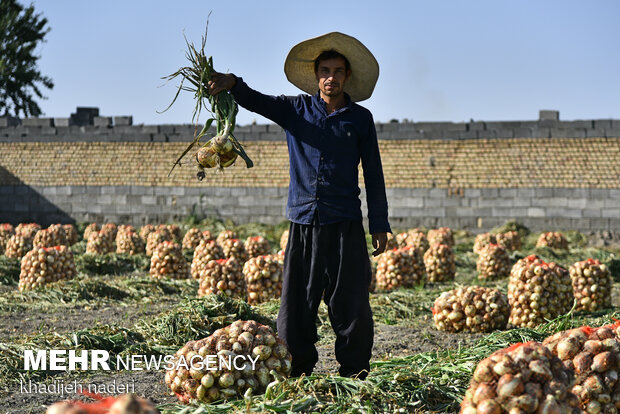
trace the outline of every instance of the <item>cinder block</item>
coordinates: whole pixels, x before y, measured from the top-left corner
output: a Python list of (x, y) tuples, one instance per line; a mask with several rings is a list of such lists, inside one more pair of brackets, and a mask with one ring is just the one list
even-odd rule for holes
[(593, 120), (593, 128), (596, 129), (602, 129), (602, 130), (611, 128), (612, 126), (612, 120), (608, 119), (601, 119), (597, 120)]
[(586, 129), (572, 129), (554, 128), (550, 128), (550, 136), (553, 138), (586, 138)]
[(499, 195), (500, 197), (513, 198), (517, 197), (517, 189), (515, 188), (503, 188), (499, 189)]
[(113, 122), (112, 117), (107, 117), (95, 116), (93, 120), (93, 125), (96, 127), (103, 128), (107, 128), (112, 126)]
[(599, 138), (606, 137), (606, 130), (602, 129), (587, 129), (586, 132), (586, 137), (589, 138)]
[(484, 188), (482, 189), (481, 190), (481, 196), (485, 198), (493, 198), (498, 197), (499, 193), (499, 192), (497, 188)]
[(141, 129), (141, 133), (146, 134), (159, 134), (160, 132), (160, 130), (159, 125), (143, 125)]
[(131, 126), (133, 123), (133, 117), (131, 116), (114, 116), (114, 123), (115, 127), (118, 126)]
[(52, 127), (54, 126), (54, 122), (53, 118), (39, 118), (30, 117), (22, 119), (21, 123), (23, 127)]
[(582, 209), (576, 209), (556, 207), (551, 207), (546, 209), (547, 217), (554, 217), (577, 218), (582, 218)]
[(531, 128), (527, 128), (519, 127), (520, 128), (515, 128), (513, 131), (513, 136), (516, 138), (529, 138), (533, 137), (532, 130)]
[(479, 189), (466, 188), (465, 190), (464, 188), (464, 197), (469, 198), (477, 198), (481, 196), (481, 190)]
[(540, 110), (539, 113), (539, 119), (540, 121), (547, 120), (559, 121), (559, 111), (555, 110)]
[(231, 189), (230, 194), (230, 195), (235, 196), (243, 196), (247, 195), (248, 192), (246, 188), (244, 187), (235, 187)]
[(156, 205), (156, 201), (157, 201), (155, 196), (148, 196), (144, 195), (146, 196), (141, 196), (141, 202), (143, 205), (152, 206)]
[(56, 128), (63, 127), (67, 127), (71, 126), (71, 118), (65, 117), (63, 118), (54, 118), (54, 124)]
[(530, 217), (544, 217), (546, 216), (546, 212), (544, 208), (532, 207), (531, 207), (527, 209), (527, 216)]
[(533, 128), (532, 129), (532, 137), (535, 138), (550, 138), (550, 131), (549, 127), (537, 126), (539, 127)]
[(445, 189), (435, 188), (431, 188), (428, 193), (428, 197), (433, 198), (446, 198), (447, 196), (447, 192)]
[(599, 218), (602, 216), (600, 208), (586, 208), (584, 209), (583, 210), (583, 217), (586, 218)]
[(606, 132), (606, 137), (611, 138), (616, 138), (620, 137), (620, 127), (612, 129), (607, 129)]

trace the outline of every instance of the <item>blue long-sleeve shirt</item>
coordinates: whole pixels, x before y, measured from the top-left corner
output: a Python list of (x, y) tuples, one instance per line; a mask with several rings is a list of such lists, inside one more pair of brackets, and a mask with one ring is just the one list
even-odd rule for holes
[(371, 112), (347, 98), (348, 105), (328, 115), (325, 102), (318, 95), (268, 96), (252, 89), (238, 76), (231, 92), (238, 104), (271, 120), (282, 127), (286, 132), (290, 163), (290, 181), (286, 213), (287, 219), (300, 224), (310, 224), (316, 211), (321, 225), (362, 218), (358, 174), (358, 167), (361, 159), (367, 196), (369, 227), (369, 233), (391, 232), (388, 220), (388, 211), (384, 180), (374, 121)]

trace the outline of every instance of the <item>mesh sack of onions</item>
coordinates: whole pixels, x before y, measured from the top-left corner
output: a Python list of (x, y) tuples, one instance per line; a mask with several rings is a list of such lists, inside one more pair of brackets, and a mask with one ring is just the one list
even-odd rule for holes
[(423, 255), (420, 250), (410, 247), (388, 250), (379, 256), (376, 269), (376, 289), (388, 291), (400, 288), (407, 288), (412, 287), (426, 280), (426, 272), (424, 264)]
[(18, 287), (20, 291), (28, 290), (58, 281), (71, 279), (77, 274), (72, 253), (67, 246), (54, 246), (56, 247), (39, 248), (35, 248), (28, 252), (22, 259), (20, 277)]
[(536, 244), (536, 247), (547, 247), (555, 249), (561, 249), (568, 250), (568, 243), (564, 235), (560, 232), (543, 232), (539, 237)]
[(387, 233), (387, 239), (386, 250), (391, 250), (400, 248), (397, 240), (395, 236), (391, 233)]
[(155, 248), (160, 244), (165, 241), (173, 241), (170, 232), (166, 228), (162, 228), (154, 231), (150, 233), (147, 237), (146, 248), (146, 255), (151, 256)]
[(570, 276), (568, 271), (555, 263), (546, 263), (533, 254), (520, 260), (512, 267), (508, 287), (508, 297), (511, 308), (509, 322), (512, 326), (531, 328), (568, 312), (571, 308), (574, 300)]
[(154, 226), (150, 224), (146, 224), (141, 227), (139, 231), (139, 234), (145, 243), (147, 243), (148, 237), (148, 235), (156, 230), (155, 226)]
[(102, 397), (88, 393), (88, 395), (98, 399), (98, 401), (92, 402), (85, 402), (77, 400), (69, 401), (63, 401), (52, 404), (47, 409), (46, 414), (147, 414), (159, 414), (160, 412), (152, 403), (134, 394), (123, 394), (117, 397)]
[(220, 293), (232, 298), (243, 299), (246, 297), (246, 285), (241, 264), (233, 258), (225, 259), (213, 260), (207, 263), (200, 273), (199, 283), (198, 296), (204, 296), (210, 294), (218, 294)]
[(396, 242), (398, 246), (399, 247), (404, 247), (407, 245), (406, 240), (407, 242), (408, 233), (406, 232), (402, 232), (395, 235)]
[(177, 243), (170, 241), (165, 241), (156, 246), (151, 257), (150, 269), (149, 274), (156, 279), (168, 278), (179, 279), (186, 279), (190, 277), (190, 267), (183, 255), (181, 246)]
[(91, 223), (85, 227), (83, 234), (83, 240), (88, 240), (88, 239), (91, 233), (98, 232), (101, 230), (100, 226), (96, 223)]
[(484, 233), (478, 234), (475, 238), (473, 249), (474, 253), (479, 254), (481, 250), (490, 244), (497, 244), (496, 236), (492, 234), (487, 232), (488, 233)]
[(109, 232), (105, 232), (103, 229), (98, 232), (94, 232), (89, 235), (87, 242), (86, 249), (86, 253), (90, 254), (99, 255), (104, 255), (115, 251), (114, 242)]
[(558, 357), (540, 343), (530, 342), (523, 344), (516, 344), (508, 348), (496, 351), (477, 365), (461, 406), (460, 414), (514, 414), (518, 413), (557, 414), (580, 414), (578, 397), (571, 391), (574, 381), (574, 373), (564, 366)]
[(517, 231), (509, 231), (505, 233), (500, 233), (495, 235), (497, 243), (503, 247), (508, 251), (518, 251), (521, 247), (521, 242), (519, 234)]
[(450, 246), (454, 246), (455, 244), (453, 233), (451, 229), (447, 227), (442, 227), (437, 229), (432, 229), (428, 231), (427, 238), (430, 245), (437, 244), (446, 244)]
[(15, 229), (15, 234), (26, 238), (33, 239), (35, 235), (41, 228), (40, 224), (34, 223), (20, 223)]
[(224, 239), (221, 244), (224, 254), (226, 258), (234, 258), (242, 265), (247, 261), (249, 257), (244, 245), (243, 241), (236, 239)]
[[(271, 328), (251, 320), (249, 321), (237, 321), (226, 327), (217, 330), (209, 337), (196, 341), (190, 341), (175, 353), (171, 368), (166, 372), (165, 382), (176, 395), (179, 400), (186, 403), (195, 400), (209, 403), (221, 399), (232, 399), (249, 394), (256, 395), (263, 393), (270, 382), (288, 377), (291, 370), (291, 355), (283, 341), (276, 336)], [(226, 361), (238, 357), (237, 365), (216, 363), (214, 367), (201, 362), (213, 358), (221, 358)], [(189, 364), (193, 357), (195, 364)], [(256, 361), (254, 367), (251, 361)]]
[(288, 241), (289, 234), (289, 230), (285, 230), (282, 234), (280, 240), (280, 247), (283, 252), (284, 250), (285, 252)]
[(238, 238), (237, 233), (231, 230), (224, 230), (220, 232), (216, 238), (217, 243), (221, 245), (225, 241), (223, 240), (232, 239), (236, 239)]
[(424, 253), (423, 258), (429, 282), (438, 282), (454, 280), (456, 270), (454, 253), (448, 244), (431, 244), (428, 250)]
[(32, 250), (33, 242), (33, 238), (28, 238), (23, 236), (16, 233), (10, 237), (5, 247), (4, 256), (11, 258), (22, 258), (28, 251)]
[(255, 236), (253, 237), (248, 237), (244, 244), (245, 249), (249, 257), (254, 257), (266, 255), (269, 255), (271, 251), (271, 247), (269, 241), (265, 237), (261, 236)]
[(15, 232), (14, 228), (11, 224), (7, 223), (3, 223), (1, 224), (0, 225), (0, 254), (4, 254), (5, 249), (9, 239), (15, 234)]
[(406, 246), (411, 246), (415, 248), (419, 249), (423, 252), (426, 252), (430, 246), (430, 244), (424, 232), (418, 229), (412, 229), (407, 232), (407, 237), (405, 241)]
[(145, 253), (145, 244), (139, 234), (133, 231), (125, 232), (126, 231), (121, 232), (119, 231), (117, 235), (116, 242), (116, 251), (117, 253), (133, 255)]
[(69, 246), (71, 246), (78, 242), (78, 233), (76, 227), (72, 224), (66, 224), (62, 226), (65, 233), (68, 245)]
[(62, 226), (57, 224), (58, 225), (50, 225), (47, 229), (43, 229), (37, 232), (33, 240), (33, 247), (51, 247), (63, 245), (68, 245), (67, 240), (66, 234)]
[(496, 289), (474, 286), (456, 288), (443, 293), (435, 300), (432, 310), (435, 327), (439, 330), (451, 332), (487, 332), (504, 329), (507, 324), (510, 311), (507, 296)]
[(156, 227), (156, 231), (157, 230), (167, 231), (170, 235), (171, 237), (171, 241), (178, 242), (176, 243), (181, 243), (183, 238), (182, 232), (179, 226), (174, 224), (170, 225), (166, 224), (161, 224)]
[(263, 255), (251, 258), (243, 265), (243, 272), (247, 287), (247, 301), (251, 304), (259, 304), (274, 299), (280, 298), (282, 287), (282, 272), (283, 268), (276, 255)]
[(134, 226), (132, 225), (128, 225), (122, 224), (117, 227), (117, 237), (119, 232), (120, 233), (125, 232), (125, 233), (132, 232), (136, 232), (136, 230)]
[(182, 241), (182, 248), (188, 250), (195, 250), (196, 248), (205, 237), (205, 236), (201, 230), (196, 228), (190, 228), (185, 234)]
[(616, 413), (620, 410), (620, 382), (618, 376), (620, 369), (620, 339), (616, 337), (612, 327), (591, 328), (587, 326), (566, 331), (560, 332), (545, 339), (543, 344), (559, 357), (567, 368), (574, 371), (576, 381), (572, 391), (579, 398), (582, 410), (587, 414)]
[(214, 240), (202, 240), (194, 252), (193, 259), (191, 265), (191, 274), (194, 279), (200, 279), (200, 275), (203, 270), (210, 261), (214, 260), (225, 259), (224, 252), (220, 245)]
[(510, 258), (505, 248), (497, 244), (490, 244), (478, 252), (479, 254), (477, 262), (478, 279), (498, 279), (508, 277), (511, 269)]
[(609, 309), (612, 305), (612, 299), (613, 279), (606, 265), (597, 260), (591, 258), (575, 263), (568, 269), (572, 280), (573, 293), (577, 303), (576, 308), (578, 310), (594, 311), (602, 309)]
[(100, 232), (102, 232), (105, 234), (114, 242), (114, 239), (115, 241), (118, 230), (118, 226), (114, 223), (105, 223), (101, 228)]

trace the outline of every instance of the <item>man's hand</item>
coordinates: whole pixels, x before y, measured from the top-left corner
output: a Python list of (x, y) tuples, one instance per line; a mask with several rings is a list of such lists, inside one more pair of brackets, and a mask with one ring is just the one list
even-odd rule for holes
[(208, 91), (210, 95), (215, 95), (220, 92), (224, 90), (230, 90), (235, 85), (236, 81), (236, 77), (232, 74), (223, 74), (218, 72), (214, 72), (211, 74), (211, 78), (208, 83)]
[(385, 251), (387, 244), (387, 235), (386, 231), (381, 233), (373, 233), (372, 236), (372, 245), (375, 249), (372, 253), (373, 256), (377, 256)]

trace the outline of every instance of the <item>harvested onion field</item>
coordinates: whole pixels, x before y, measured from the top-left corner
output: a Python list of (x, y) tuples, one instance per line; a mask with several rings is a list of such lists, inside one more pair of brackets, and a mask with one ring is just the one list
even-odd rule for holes
[[(23, 370), (23, 356), (26, 349), (107, 350), (111, 356), (154, 355), (172, 355), (189, 341), (204, 338), (237, 320), (253, 320), (275, 328), (278, 300), (253, 305), (216, 295), (196, 296), (200, 285), (196, 279), (153, 278), (149, 275), (150, 259), (144, 254), (133, 255), (110, 253), (104, 255), (86, 254), (86, 241), (81, 239), (85, 226), (78, 226), (80, 241), (71, 247), (78, 275), (70, 280), (26, 291), (18, 291), (20, 260), (0, 256), (0, 413), (44, 413), (47, 406), (62, 399), (87, 397), (33, 391), (27, 384), (92, 384), (122, 386), (153, 401), (162, 413), (261, 412), (458, 412), (477, 363), (495, 351), (519, 342), (540, 341), (556, 332), (585, 325), (602, 326), (620, 318), (620, 246), (592, 247), (601, 244), (575, 232), (567, 232), (568, 250), (535, 246), (539, 234), (523, 234), (521, 249), (510, 252), (509, 261), (511, 266), (518, 260), (534, 253), (544, 261), (558, 263), (567, 269), (575, 263), (592, 257), (605, 264), (613, 276), (612, 307), (594, 312), (575, 311), (536, 326), (499, 330), (488, 333), (447, 332), (435, 329), (431, 307), (441, 293), (462, 286), (476, 285), (508, 291), (508, 277), (479, 279), (476, 264), (478, 255), (473, 252), (475, 235), (455, 230), (455, 280), (418, 283), (411, 288), (372, 293), (370, 297), (375, 321), (375, 342), (370, 374), (365, 382), (337, 377), (338, 366), (333, 354), (334, 337), (324, 305), (319, 309), (319, 363), (312, 377), (288, 379), (270, 386), (265, 395), (247, 397), (225, 402), (180, 404), (166, 384), (164, 370), (152, 370), (68, 371)], [(225, 228), (235, 230), (242, 241), (251, 236), (263, 236), (270, 242), (272, 254), (278, 252), (280, 236), (287, 225), (272, 226), (254, 225), (236, 226), (210, 222), (192, 226), (180, 225), (183, 231), (195, 226), (216, 235)], [(192, 252), (184, 250), (185, 259), (191, 264)], [(501, 231), (518, 228), (512, 223)]]

